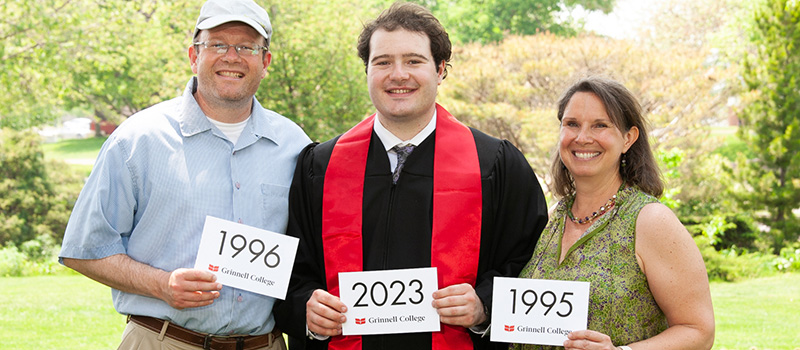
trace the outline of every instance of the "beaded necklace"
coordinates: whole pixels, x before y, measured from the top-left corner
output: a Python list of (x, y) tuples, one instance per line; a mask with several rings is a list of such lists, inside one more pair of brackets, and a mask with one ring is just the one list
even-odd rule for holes
[[(615, 194), (597, 211), (593, 212), (591, 216), (587, 216), (584, 218), (577, 218), (573, 215), (572, 211), (572, 207), (575, 198), (573, 197), (571, 201), (569, 201), (567, 212), (569, 219), (574, 223), (579, 224), (583, 224), (590, 223), (598, 217), (603, 215), (615, 206), (617, 197), (617, 194)], [(618, 190), (618, 193), (625, 187), (624, 181)]]

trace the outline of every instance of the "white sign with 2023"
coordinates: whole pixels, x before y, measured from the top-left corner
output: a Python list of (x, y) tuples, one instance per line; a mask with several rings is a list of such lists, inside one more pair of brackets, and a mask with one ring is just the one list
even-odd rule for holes
[(432, 294), (438, 289), (437, 268), (425, 268), (339, 273), (340, 300), (347, 306), (346, 321), (342, 326), (343, 335), (389, 334), (399, 333), (435, 332), (440, 330), (440, 320), (438, 314), (432, 305)]
[(299, 240), (293, 237), (217, 218), (207, 215), (194, 268), (210, 271), (217, 276), (217, 281), (225, 285), (284, 300), (286, 294)]

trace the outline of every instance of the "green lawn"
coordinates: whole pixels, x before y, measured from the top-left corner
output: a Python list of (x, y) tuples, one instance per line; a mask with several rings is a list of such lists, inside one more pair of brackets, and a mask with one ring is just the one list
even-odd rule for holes
[[(0, 349), (81, 349), (116, 349), (124, 326), (124, 317), (114, 311), (111, 302), (110, 289), (79, 275), (10, 278), (0, 278)], [(800, 350), (800, 274), (787, 274), (774, 277), (763, 278), (735, 283), (712, 283), (711, 287), (717, 326), (714, 350)]]
[(762, 278), (735, 283), (712, 283), (711, 288), (716, 320), (716, 339), (714, 349), (725, 350), (743, 349), (748, 350), (800, 350), (800, 274), (782, 274), (772, 277)]
[(9, 277), (0, 278), (0, 349), (37, 349), (70, 349), (79, 350), (114, 349), (118, 346), (125, 323), (125, 318), (114, 311), (111, 300), (111, 293), (109, 288), (79, 275), (63, 275), (65, 276)]
[(43, 144), (42, 146), (46, 159), (57, 159), (61, 160), (72, 159), (95, 160), (103, 143), (108, 138), (104, 137), (92, 137), (90, 138), (65, 140), (53, 143)]
[(107, 137), (93, 137), (85, 139), (77, 139), (65, 140), (54, 143), (42, 144), (45, 160), (57, 160), (66, 162), (75, 172), (88, 176), (92, 170), (94, 162), (101, 148)]

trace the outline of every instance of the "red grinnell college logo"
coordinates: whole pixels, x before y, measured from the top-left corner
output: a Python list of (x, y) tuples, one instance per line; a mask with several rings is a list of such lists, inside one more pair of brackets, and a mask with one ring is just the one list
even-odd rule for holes
[(214, 266), (216, 265), (209, 264), (208, 268), (210, 271), (217, 272), (219, 270), (219, 266)]
[(355, 318), (355, 321), (357, 325), (361, 325), (366, 323), (366, 319), (364, 318)]
[(514, 325), (504, 325), (504, 330), (508, 332), (513, 332), (514, 330)]

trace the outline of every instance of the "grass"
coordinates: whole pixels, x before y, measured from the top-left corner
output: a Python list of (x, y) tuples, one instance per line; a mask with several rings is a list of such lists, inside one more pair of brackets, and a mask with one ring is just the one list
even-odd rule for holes
[[(112, 305), (110, 289), (79, 275), (15, 278), (11, 277), (0, 278), (0, 283), (3, 287), (0, 293), (0, 348), (24, 350), (29, 349), (114, 349), (118, 346), (125, 323), (125, 318), (115, 312)], [(714, 350), (800, 350), (800, 274), (794, 273), (733, 283), (712, 283), (711, 288), (715, 311), (717, 329)]]
[(733, 283), (711, 283), (712, 300), (714, 304), (716, 324), (716, 339), (714, 349), (723, 350), (743, 349), (748, 350), (800, 350), (800, 274), (785, 274)]
[(92, 138), (80, 139), (71, 139), (42, 145), (46, 160), (53, 159), (63, 160), (70, 159), (95, 160), (103, 143), (108, 138), (104, 137), (90, 137)]
[(0, 349), (72, 349), (76, 350), (115, 349), (119, 344), (125, 324), (125, 317), (117, 313), (112, 306), (110, 289), (85, 277), (78, 275), (66, 275), (62, 276), (12, 277), (0, 278), (0, 283), (3, 287), (0, 293)]
[(45, 160), (54, 160), (63, 161), (67, 163), (69, 167), (78, 173), (88, 176), (93, 168), (93, 164), (101, 148), (107, 137), (90, 137), (92, 138), (63, 140), (58, 142), (45, 144), (41, 145), (44, 153)]
[[(0, 349), (113, 349), (117, 347), (124, 325), (124, 317), (114, 312), (109, 288), (78, 275), (17, 278), (0, 278), (3, 288), (0, 294)], [(800, 350), (800, 274), (794, 273), (762, 278), (733, 283), (713, 282), (711, 288), (716, 320), (716, 337), (714, 350)], [(43, 145), (46, 159), (77, 159), (94, 160), (105, 138), (90, 138), (79, 140), (69, 140)], [(743, 148), (735, 134), (735, 127), (716, 128), (711, 135), (723, 138), (729, 149), (719, 152), (730, 159)], [(87, 175), (92, 165), (71, 164), (76, 169), (84, 168)]]

